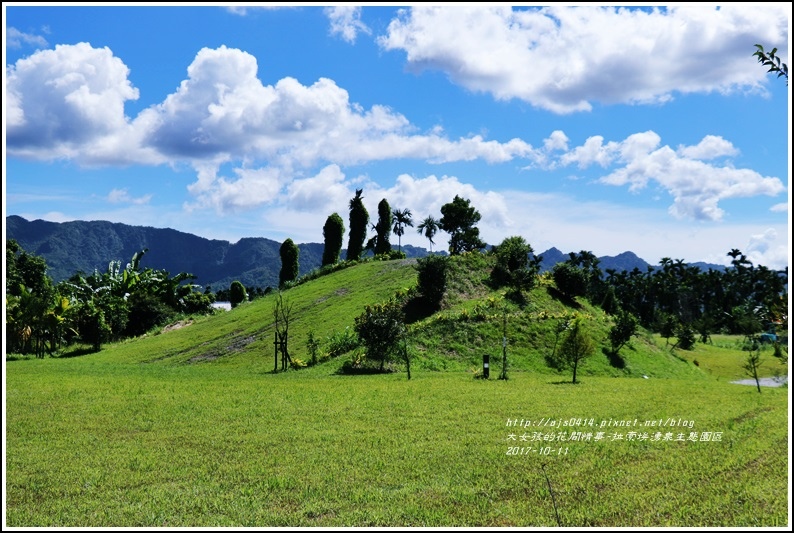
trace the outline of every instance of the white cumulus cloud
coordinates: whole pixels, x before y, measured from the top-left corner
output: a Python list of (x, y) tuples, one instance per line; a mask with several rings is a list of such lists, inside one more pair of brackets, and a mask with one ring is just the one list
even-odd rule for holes
[(77, 45), (58, 45), (55, 50), (39, 51), (9, 67), (6, 106), (9, 154), (40, 159), (69, 158), (81, 164), (154, 164), (186, 162), (196, 167), (211, 161), (244, 161), (290, 169), (326, 164), (346, 165), (401, 158), (421, 159), (436, 163), (481, 159), (491, 163), (536, 157), (536, 150), (519, 138), (504, 142), (473, 136), (451, 140), (440, 130), (421, 136), (405, 116), (381, 104), (366, 109), (351, 100), (347, 91), (326, 77), (307, 86), (288, 76), (269, 86), (259, 81), (257, 59), (244, 51), (225, 47), (201, 49), (187, 69), (187, 78), (181, 82), (176, 91), (130, 120), (124, 113), (124, 101), (138, 98), (138, 91), (128, 79), (129, 69), (107, 48), (98, 49), (82, 42)]
[(721, 200), (762, 195), (774, 196), (786, 190), (784, 184), (777, 177), (765, 177), (750, 169), (738, 169), (728, 165), (720, 165), (702, 161), (737, 153), (730, 143), (718, 137), (708, 136), (695, 146), (682, 146), (676, 151), (667, 146), (661, 146), (661, 139), (653, 130), (631, 135), (622, 141), (605, 143), (603, 137), (595, 136), (587, 139), (584, 144), (562, 155), (559, 161), (564, 165), (576, 163), (581, 169), (596, 164), (605, 167), (616, 165), (616, 169), (599, 179), (600, 183), (617, 186), (628, 186), (631, 192), (637, 192), (654, 183), (669, 193), (674, 199), (669, 211), (674, 217), (717, 221), (723, 219), (724, 211), (717, 205)]
[(286, 179), (277, 168), (237, 168), (231, 169), (236, 177), (232, 178), (218, 175), (217, 165), (209, 163), (197, 167), (198, 180), (187, 188), (196, 200), (185, 205), (188, 210), (212, 208), (219, 214), (232, 213), (238, 212), (275, 203)]
[(88, 42), (74, 45), (57, 45), (54, 50), (41, 50), (7, 68), (7, 89), (6, 112), (10, 118), (7, 130), (7, 148), (10, 154), (47, 159), (63, 157), (84, 157), (87, 150), (90, 158), (91, 143), (104, 137), (115, 135), (129, 124), (124, 112), (125, 101), (138, 99), (138, 91), (127, 78), (130, 69), (107, 48), (93, 48)]
[(751, 235), (747, 246), (743, 251), (749, 260), (756, 265), (768, 265), (774, 268), (782, 268), (782, 265), (789, 265), (789, 249), (786, 244), (778, 242), (778, 232), (773, 228), (768, 228), (763, 233)]
[(381, 196), (389, 199), (392, 208), (410, 208), (415, 218), (421, 220), (430, 214), (439, 220), (441, 216), (441, 206), (452, 201), (456, 195), (471, 201), (471, 205), (475, 207), (493, 228), (504, 228), (509, 226), (511, 221), (504, 196), (497, 192), (479, 190), (469, 183), (462, 182), (455, 176), (440, 176), (430, 175), (424, 178), (415, 178), (406, 174), (402, 174), (397, 177), (395, 184), (391, 187), (382, 191)]
[(787, 59), (788, 29), (790, 25), (790, 7), (783, 3), (766, 4), (760, 9), (752, 4), (733, 3), (720, 6), (691, 4), (667, 8), (631, 9), (625, 7), (567, 6), (516, 8), (508, 6), (417, 6), (401, 10), (378, 41), (383, 49), (404, 51), (409, 65), (416, 70), (430, 69), (443, 71), (455, 83), (472, 90), (491, 93), (497, 99), (520, 99), (555, 113), (589, 111), (594, 103), (658, 103), (668, 101), (677, 93), (728, 91), (738, 88), (760, 88), (764, 82), (765, 72), (747, 59), (747, 47), (759, 41), (777, 47), (782, 58)]
[(559, 158), (562, 165), (577, 164), (579, 168), (586, 168), (593, 164), (597, 164), (602, 167), (608, 167), (618, 154), (619, 145), (614, 142), (610, 142), (605, 145), (603, 136), (597, 135), (588, 138), (583, 145), (575, 148), (571, 151), (564, 154)]
[(333, 206), (337, 209), (341, 209), (351, 197), (351, 187), (348, 183), (344, 174), (338, 165), (333, 164), (325, 167), (315, 176), (309, 178), (297, 179), (290, 184), (287, 193), (287, 200), (292, 209), (299, 211), (316, 211), (327, 206)]
[(706, 135), (697, 146), (683, 146), (679, 147), (678, 152), (681, 156), (692, 159), (708, 160), (724, 156), (732, 156), (738, 154), (738, 150), (728, 141), (719, 136)]

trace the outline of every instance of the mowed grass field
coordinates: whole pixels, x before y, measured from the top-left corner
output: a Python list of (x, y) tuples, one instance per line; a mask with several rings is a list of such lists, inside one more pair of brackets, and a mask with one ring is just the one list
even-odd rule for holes
[[(404, 373), (348, 376), (336, 374), (349, 354), (307, 368), (273, 374), (273, 295), (145, 337), (107, 345), (99, 353), (76, 356), (79, 351), (39, 360), (7, 356), (5, 364), (6, 525), (11, 527), (436, 526), (560, 526), (787, 526), (789, 519), (789, 388), (754, 388), (729, 382), (744, 377), (741, 338), (715, 336), (713, 344), (671, 353), (664, 339), (644, 333), (623, 350), (624, 368), (612, 367), (600, 351), (582, 363), (575, 386), (569, 372), (552, 371), (543, 358), (553, 347), (555, 319), (575, 312), (586, 315), (600, 349), (612, 319), (583, 301), (572, 308), (553, 298), (546, 284), (534, 289), (525, 308), (511, 307), (483, 282), (482, 257), (459, 259), (443, 311), (411, 325), (412, 380)], [(365, 263), (306, 283), (283, 293), (293, 309), (289, 350), (305, 361), (308, 333), (324, 341), (350, 327), (365, 305), (380, 302), (416, 284), (411, 261)], [(509, 380), (498, 381), (504, 313), (508, 316)], [(491, 380), (472, 379), (484, 352), (491, 352)], [(762, 375), (788, 372), (765, 347)]]
[[(557, 526), (586, 526), (785, 526), (788, 519), (788, 390), (733, 385), (723, 381), (586, 377), (576, 386), (554, 377), (513, 372), (508, 381), (473, 380), (468, 373), (415, 372), (410, 382), (404, 374), (356, 377), (331, 375), (323, 367), (276, 375), (211, 365), (187, 366), (88, 364), (92, 357), (7, 362), (6, 514), (9, 526)], [(539, 424), (544, 418), (593, 425), (523, 428), (506, 425), (521, 419)], [(671, 419), (689, 424), (666, 428), (610, 426), (637, 419), (639, 423)], [(696, 431), (698, 440), (652, 440), (656, 431), (687, 439)], [(592, 434), (590, 441), (570, 440), (573, 431)], [(704, 433), (721, 433), (720, 440), (701, 441)]]

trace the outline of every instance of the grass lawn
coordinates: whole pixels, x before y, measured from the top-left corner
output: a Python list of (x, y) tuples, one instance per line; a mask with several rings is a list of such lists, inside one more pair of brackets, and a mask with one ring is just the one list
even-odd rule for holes
[[(566, 377), (513, 371), (508, 381), (475, 380), (466, 372), (415, 372), (409, 382), (404, 374), (356, 377), (333, 375), (333, 362), (297, 372), (270, 375), (272, 361), (263, 362), (261, 371), (220, 364), (174, 365), (113, 362), (100, 354), (74, 358), (6, 362), (6, 455), (7, 526), (557, 526), (589, 526), (785, 526), (788, 518), (788, 389), (756, 389), (711, 379), (649, 379), (584, 376), (573, 386)], [(508, 422), (540, 424), (547, 419), (565, 422), (559, 426), (507, 426)], [(671, 419), (676, 426), (643, 426), (647, 422)], [(574, 430), (581, 434), (583, 440), (571, 440)]]

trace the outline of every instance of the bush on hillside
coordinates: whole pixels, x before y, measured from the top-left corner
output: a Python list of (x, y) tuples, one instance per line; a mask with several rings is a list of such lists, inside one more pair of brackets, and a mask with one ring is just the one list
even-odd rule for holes
[(384, 261), (402, 259), (406, 259), (406, 255), (405, 252), (395, 250), (391, 250), (384, 253), (376, 254), (373, 259), (379, 261)]
[(244, 286), (241, 282), (237, 280), (232, 282), (230, 286), (230, 294), (229, 296), (232, 309), (247, 299), (247, 293)]
[(396, 356), (400, 341), (405, 333), (405, 321), (401, 303), (395, 300), (391, 300), (383, 304), (378, 304), (366, 307), (364, 312), (355, 319), (355, 329), (363, 347), (365, 347), (367, 359), (379, 363), (379, 370), (383, 371), (386, 362)]
[(449, 267), (449, 258), (445, 256), (435, 255), (430, 255), (423, 258), (418, 259), (416, 267), (418, 274), (418, 283), (417, 288), (427, 306), (433, 309), (440, 308), (442, 298), (446, 290), (447, 278), (447, 274)]
[(558, 290), (567, 296), (571, 298), (578, 296), (585, 296), (587, 288), (587, 277), (586, 273), (582, 268), (566, 263), (557, 263), (552, 270), (552, 275)]
[(696, 337), (694, 329), (689, 324), (680, 324), (677, 329), (676, 333), (677, 339), (677, 343), (673, 346), (684, 350), (691, 350), (694, 348), (696, 341)]
[(335, 332), (327, 338), (327, 355), (332, 358), (350, 352), (359, 346), (359, 340), (355, 332), (348, 327), (347, 326), (344, 330)]

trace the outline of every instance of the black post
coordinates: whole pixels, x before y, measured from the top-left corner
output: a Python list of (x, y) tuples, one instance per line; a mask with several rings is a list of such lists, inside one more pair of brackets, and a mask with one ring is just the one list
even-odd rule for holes
[(506, 353), (507, 337), (507, 314), (505, 309), (503, 317), (503, 332), (502, 355), (503, 355), (502, 362), (502, 371), (499, 380), (507, 380), (507, 357)]
[(486, 379), (490, 378), (489, 377), (489, 354), (484, 354), (483, 357), (483, 377)]
[(274, 373), (278, 372), (278, 356), (279, 348), (278, 337), (277, 332), (274, 332), (274, 356), (275, 360)]

